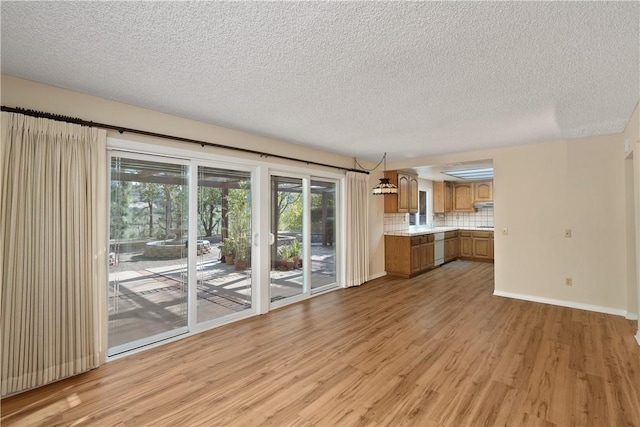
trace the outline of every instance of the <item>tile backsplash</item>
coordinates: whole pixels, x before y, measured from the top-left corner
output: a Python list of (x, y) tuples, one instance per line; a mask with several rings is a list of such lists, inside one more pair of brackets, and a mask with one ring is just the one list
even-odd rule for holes
[[(475, 212), (457, 212), (442, 214), (435, 214), (431, 224), (437, 227), (445, 226), (450, 227), (465, 227), (494, 226), (494, 208), (482, 208)], [(403, 213), (384, 213), (384, 231), (387, 232), (405, 230), (409, 228), (409, 214)]]
[(434, 222), (436, 226), (459, 227), (469, 227), (490, 226), (494, 226), (494, 208), (482, 208), (475, 212), (456, 212), (441, 214), (436, 214), (434, 217)]
[(409, 226), (409, 213), (384, 213), (384, 226), (383, 228), (385, 232), (406, 230)]

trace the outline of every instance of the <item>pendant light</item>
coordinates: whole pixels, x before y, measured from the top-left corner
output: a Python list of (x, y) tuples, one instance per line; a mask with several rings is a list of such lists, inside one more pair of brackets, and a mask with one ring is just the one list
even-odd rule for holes
[[(389, 178), (384, 177), (379, 179), (380, 182), (374, 187), (372, 192), (374, 196), (375, 195), (398, 194), (398, 187), (390, 182)], [(383, 164), (383, 171), (386, 171), (386, 152), (385, 152), (381, 161)]]

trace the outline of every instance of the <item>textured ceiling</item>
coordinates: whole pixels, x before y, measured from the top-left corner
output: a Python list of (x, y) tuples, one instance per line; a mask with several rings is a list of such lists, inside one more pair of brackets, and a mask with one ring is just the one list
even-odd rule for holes
[(185, 117), (375, 161), (387, 150), (389, 161), (439, 154), (622, 131), (640, 97), (639, 58), (640, 2), (164, 2), (1, 2), (1, 69), (3, 73)]

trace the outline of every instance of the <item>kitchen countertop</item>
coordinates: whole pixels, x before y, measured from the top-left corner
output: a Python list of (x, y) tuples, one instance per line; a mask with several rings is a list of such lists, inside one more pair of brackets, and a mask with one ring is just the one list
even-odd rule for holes
[(423, 226), (410, 226), (408, 229), (392, 231), (384, 232), (384, 235), (395, 236), (412, 236), (417, 235), (432, 234), (441, 232), (460, 230), (487, 231), (493, 232), (495, 228), (475, 227), (436, 227), (430, 228)]

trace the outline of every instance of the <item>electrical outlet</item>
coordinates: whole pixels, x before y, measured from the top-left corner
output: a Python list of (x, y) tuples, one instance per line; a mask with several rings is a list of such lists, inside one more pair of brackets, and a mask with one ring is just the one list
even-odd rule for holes
[(565, 229), (565, 238), (571, 238), (572, 236), (572, 230), (570, 229)]
[(572, 286), (572, 279), (571, 277), (567, 277), (566, 279), (565, 277), (565, 285), (568, 286)]
[(504, 235), (508, 235), (508, 227), (503, 227), (502, 230), (502, 234)]

